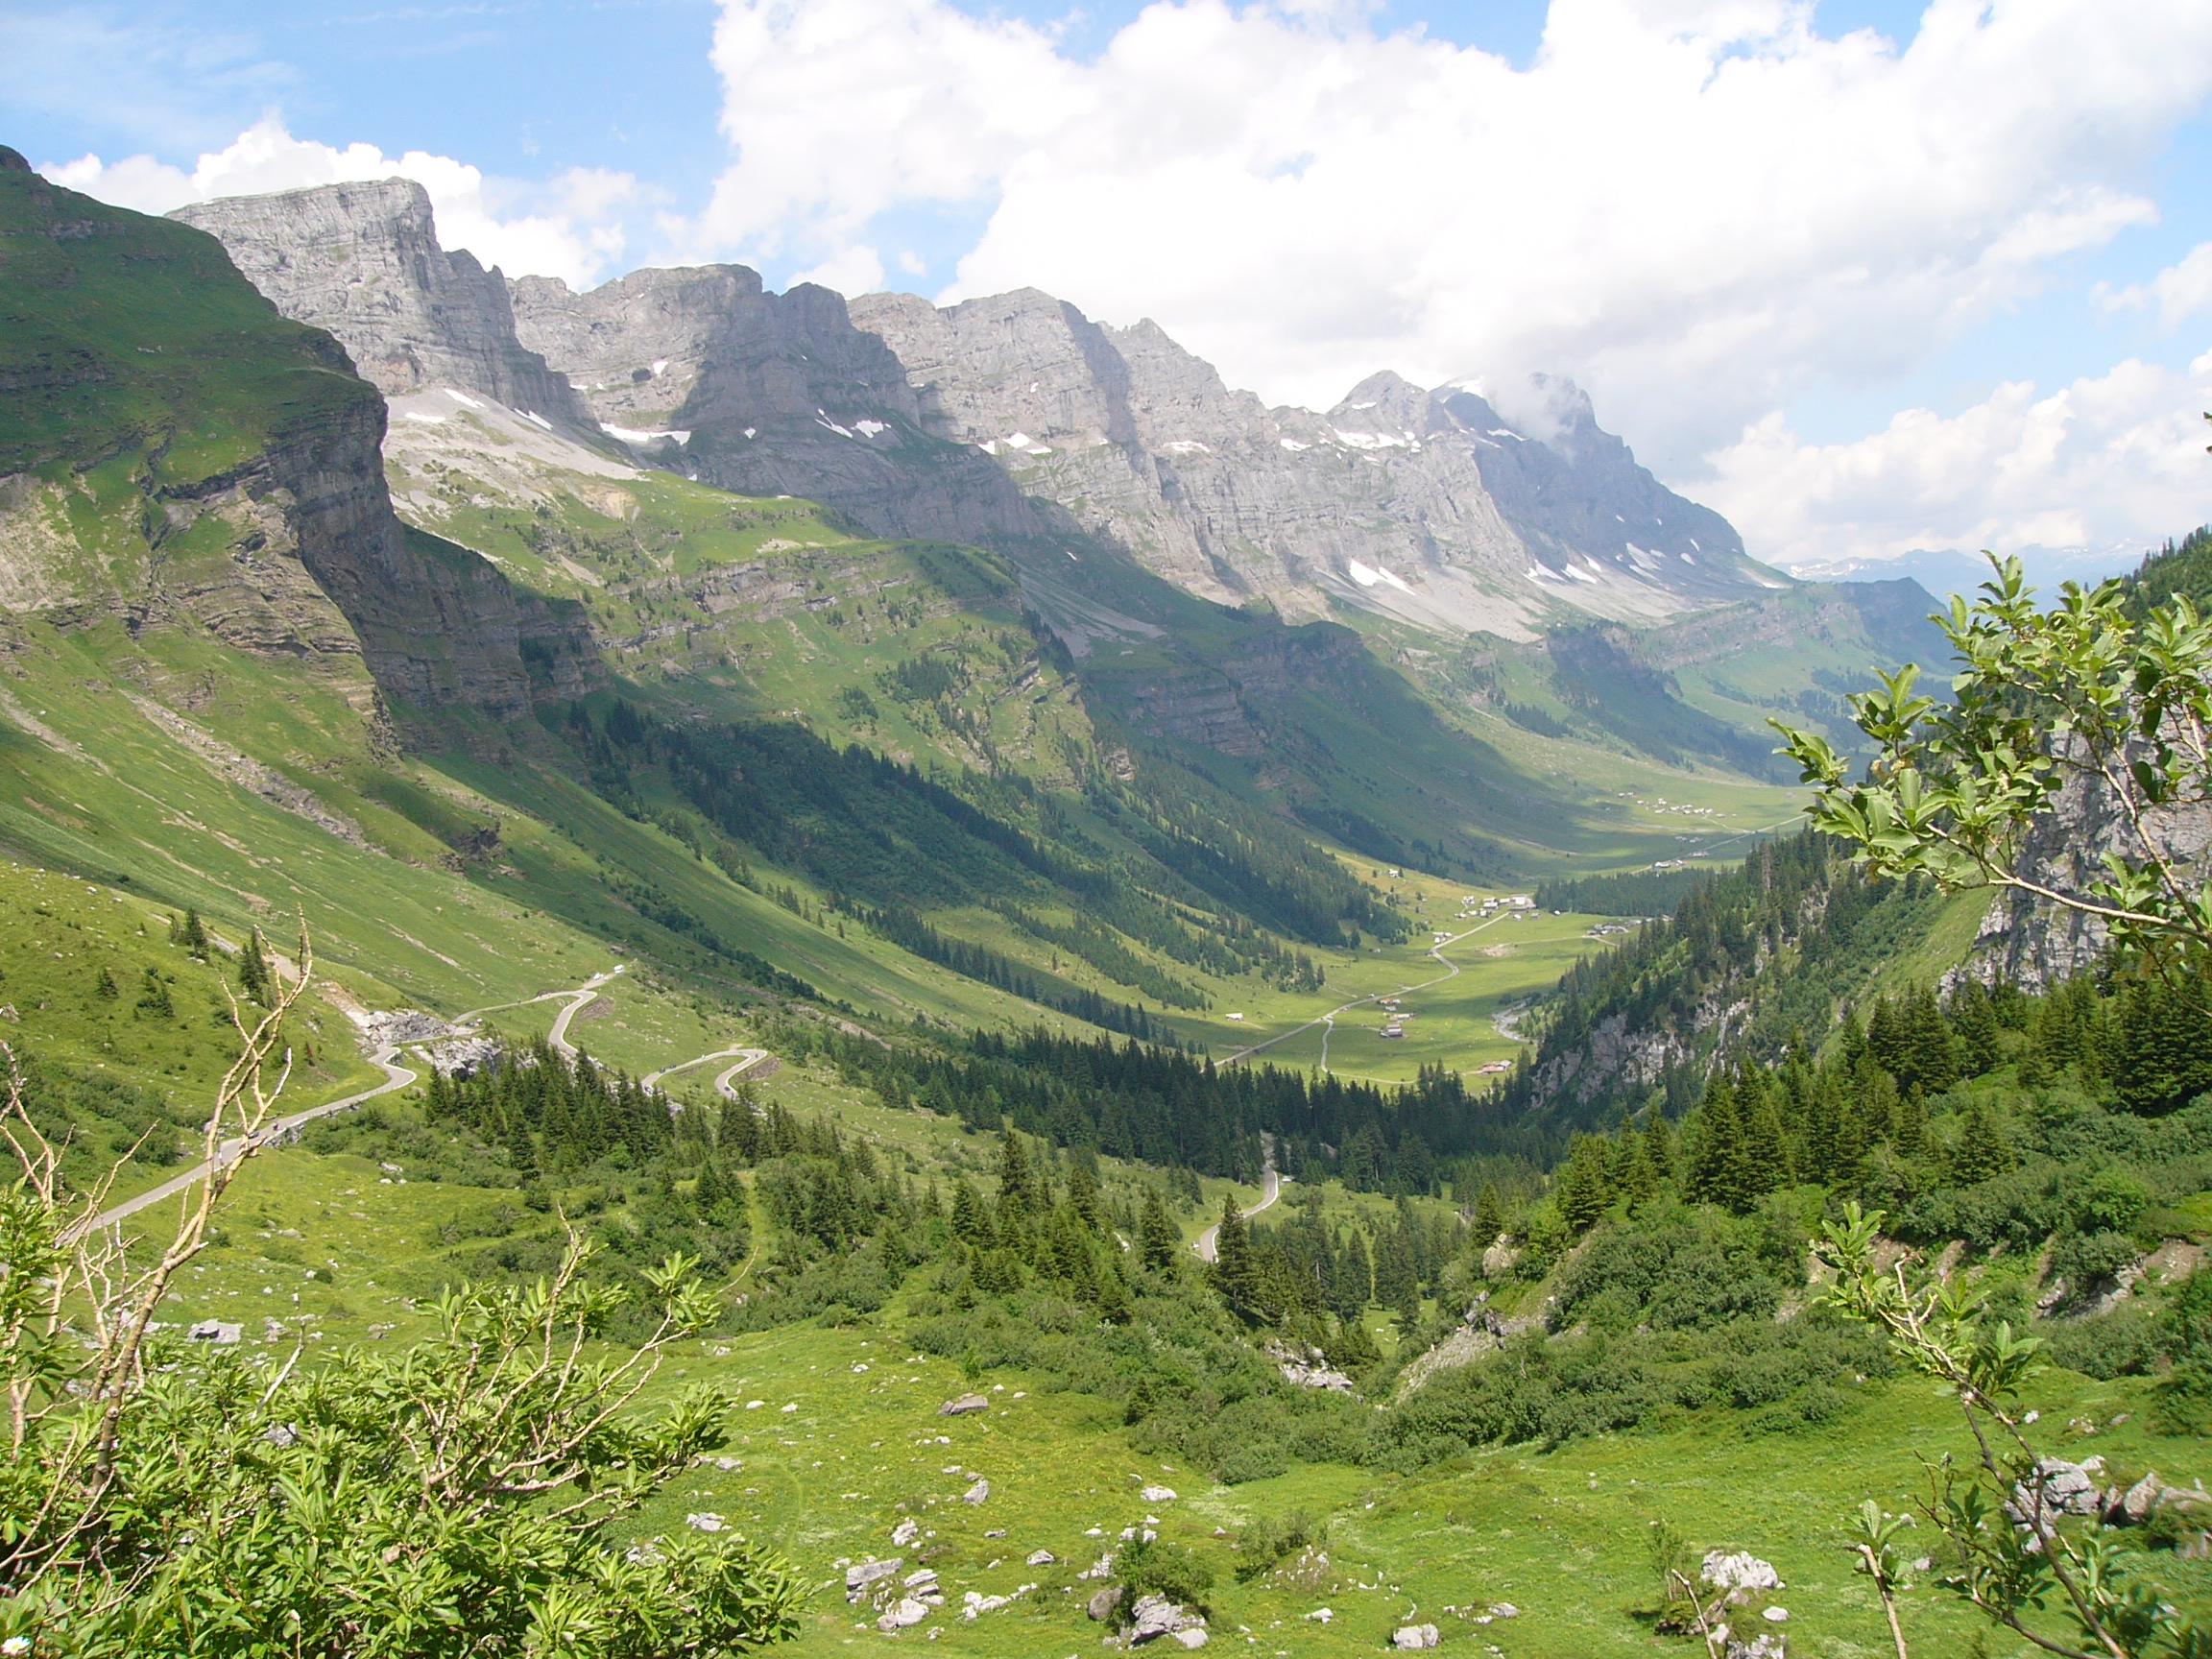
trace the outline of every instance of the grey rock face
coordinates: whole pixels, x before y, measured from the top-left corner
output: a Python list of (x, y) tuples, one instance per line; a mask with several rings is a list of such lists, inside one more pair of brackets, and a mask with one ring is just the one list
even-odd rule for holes
[(879, 336), (904, 364), (928, 431), (993, 455), (1027, 494), (1060, 504), (1084, 527), (1118, 541), (1181, 587), (1230, 603), (1263, 595), (1287, 616), (1325, 614), (1333, 599), (1432, 627), (1478, 628), (1527, 638), (1531, 623), (1562, 609), (1623, 620), (1652, 618), (1755, 596), (1787, 585), (1750, 563), (1725, 519), (1665, 490), (1595, 421), (1587, 398), (1565, 381), (1533, 388), (1543, 418), (1516, 427), (1478, 395), (1449, 386), (1429, 393), (1386, 373), (1368, 378), (1329, 413), (1262, 406), (1150, 324), (1105, 328), (1051, 296), (1025, 289), (940, 310), (913, 296), (877, 294), (852, 302), (854, 324)]
[(985, 455), (928, 436), (902, 367), (881, 341), (852, 326), (843, 299), (829, 290), (805, 283), (779, 297), (765, 292), (757, 274), (741, 266), (641, 270), (581, 295), (553, 279), (527, 276), (510, 285), (518, 337), (574, 383), (595, 421), (655, 461), (726, 489), (756, 495), (796, 494), (835, 506), (873, 533), (1004, 545), (1051, 534), (1054, 519), (1029, 505)]
[(438, 244), (429, 196), (413, 180), (394, 179), (214, 201), (180, 208), (171, 216), (216, 235), (241, 272), (287, 317), (325, 328), (345, 347), (361, 373), (388, 397), (453, 385), (583, 430), (592, 423), (567, 383), (517, 341), (505, 280), (495, 268), (488, 272), (466, 251), (445, 252)]

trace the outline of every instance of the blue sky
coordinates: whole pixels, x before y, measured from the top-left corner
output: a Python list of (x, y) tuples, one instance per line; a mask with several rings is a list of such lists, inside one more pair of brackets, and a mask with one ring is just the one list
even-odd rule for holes
[[(2212, 49), (2180, 4), (2160, 23), (2157, 0), (2104, 12), (2144, 19), (2113, 46), (2152, 92), (2115, 81), (2047, 122), (2079, 121), (2082, 166), (2044, 156), (2043, 174), (1958, 207), (1994, 220), (1952, 248), (1928, 235), (1900, 252), (1867, 230), (1869, 284), (1815, 313), (1784, 256), (1766, 279), (1729, 270), (1723, 283), (1683, 265), (1681, 295), (1627, 326), (1627, 274), (1589, 282), (1583, 316), (1518, 330), (1469, 315), (1549, 290), (1455, 283), (1453, 261), (1515, 257), (1511, 209), (1497, 251), (1469, 255), (1469, 236), (1409, 247), (1404, 263), (1447, 272), (1409, 301), (1382, 256), (1364, 274), (1346, 269), (1255, 324), (1252, 276), (1225, 250), (1209, 276), (1187, 219), (1149, 258), (1124, 256), (1144, 227), (1118, 222), (1111, 247), (1074, 244), (1003, 172), (853, 174), (838, 143), (922, 152), (931, 135), (911, 126), (871, 129), (882, 91), (821, 112), (777, 104), (773, 89), (811, 62), (782, 24), (760, 23), (736, 63), (709, 56), (723, 0), (485, 0), (479, 4), (145, 0), (0, 11), (0, 137), (41, 164), (144, 156), (184, 175), (273, 112), (294, 141), (450, 158), (486, 176), (476, 206), (439, 198), (448, 242), (468, 223), (512, 267), (536, 258), (583, 281), (673, 257), (745, 257), (779, 286), (810, 269), (835, 284), (962, 293), (1035, 280), (1116, 323), (1148, 314), (1268, 397), (1321, 403), (1367, 367), (1442, 379), (1559, 368), (1594, 386), (1600, 412), (1669, 477), (1728, 510), (1769, 556), (1826, 560), (1989, 540), (2117, 550), (2212, 512), (2212, 493), (2177, 467), (2176, 425), (2146, 439), (2143, 422), (2212, 390), (2212, 302), (2156, 301), (2148, 287), (2212, 240)], [(1046, 33), (1050, 47), (1016, 44), (1074, 87), (1128, 88), (1096, 66), (1141, 11), (1129, 0), (1074, 11), (1046, 0), (995, 9), (911, 0), (899, 14), (957, 76), (1016, 20)], [(1390, 0), (1325, 23), (1367, 40), (1408, 29), (1531, 69), (1553, 9), (1544, 0)], [(1984, 278), (1958, 276), (2011, 230), (2033, 241), (2035, 217), (2098, 191), (2137, 204)], [(1828, 42), (1871, 28), (1904, 54), (1923, 25), (1913, 0), (1821, 0), (1809, 30)], [(1057, 141), (984, 87), (968, 132), (1049, 157)], [(589, 211), (559, 184), (579, 168), (629, 180)], [(1979, 490), (1926, 476), (1929, 445), (1990, 477)], [(2069, 449), (2020, 492), (2021, 467), (2056, 420)], [(1694, 349), (1769, 303), (1778, 322), (1700, 357)], [(167, 204), (113, 171), (85, 186), (138, 206)], [(1716, 47), (1712, 63), (1812, 49), (1754, 39)], [(2006, 12), (2067, 11), (2064, 0), (2010, 0), (1984, 20), (1993, 40)], [(1531, 259), (1575, 258), (1576, 238), (1530, 235)], [(1420, 311), (1404, 328), (1372, 324), (1361, 305)], [(1634, 264), (1633, 242), (1589, 248), (1591, 261)], [(527, 214), (542, 233), (497, 242), (499, 224)], [(1794, 209), (1769, 195), (1745, 204), (1745, 221)], [(1808, 150), (1807, 196), (1838, 153)], [(780, 174), (768, 160), (787, 131), (797, 157)], [(2042, 114), (1990, 108), (2031, 134)], [(786, 12), (846, 6), (869, 0), (790, 0)], [(2004, 164), (1996, 149), (1968, 155), (1960, 168)], [(1647, 11), (1695, 12), (1694, 0), (1648, 0)], [(2006, 403), (2003, 387), (2032, 381), (2035, 397)], [(1153, 180), (1153, 160), (1131, 157), (1128, 180)], [(2054, 415), (2048, 400), (2067, 387), (2086, 388)], [(2154, 100), (2161, 113), (2130, 123), (2128, 111)], [(2131, 361), (2161, 377), (2117, 380)], [(1356, 73), (1391, 73), (1369, 52)], [(1898, 430), (1911, 410), (1938, 424)], [(1980, 96), (2003, 100), (1995, 70)]]

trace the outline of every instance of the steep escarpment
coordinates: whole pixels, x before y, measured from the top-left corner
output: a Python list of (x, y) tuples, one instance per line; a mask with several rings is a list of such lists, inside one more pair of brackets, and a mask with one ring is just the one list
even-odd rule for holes
[(181, 207), (170, 216), (217, 236), (241, 273), (287, 317), (325, 330), (344, 345), (360, 373), (388, 397), (453, 385), (587, 432), (592, 423), (569, 384), (517, 340), (505, 279), (495, 268), (487, 272), (468, 252), (441, 248), (427, 193), (414, 180), (394, 179), (372, 182), (348, 182), (260, 196), (230, 198)]
[(550, 277), (519, 278), (510, 288), (518, 337), (575, 385), (602, 427), (664, 466), (741, 494), (803, 496), (831, 505), (872, 533), (1001, 546), (1025, 544), (1051, 534), (1059, 516), (1039, 511), (982, 455), (926, 433), (902, 366), (880, 341), (853, 327), (840, 296), (808, 283), (773, 296), (751, 269), (717, 266), (640, 271), (580, 295)]
[(1526, 400), (1538, 412), (1515, 423), (1467, 389), (1422, 390), (1388, 373), (1369, 377), (1328, 413), (1262, 406), (1147, 321), (1128, 328), (1104, 327), (1052, 296), (1023, 289), (939, 309), (911, 295), (875, 295), (852, 302), (854, 323), (882, 338), (905, 366), (929, 431), (992, 454), (1028, 494), (1056, 503), (1185, 589), (1233, 603), (1261, 595), (1288, 615), (1317, 615), (1341, 603), (1433, 628), (1480, 629), (1517, 638), (1558, 613), (1648, 621), (1787, 586), (1751, 564), (1725, 519), (1663, 489), (1594, 418), (1588, 398), (1567, 382), (1538, 382)]
[[(500, 721), (527, 714), (534, 697), (585, 685), (593, 670), (569, 619), (463, 550), (405, 532), (392, 511), (379, 460), (385, 406), (326, 332), (283, 318), (241, 277), (214, 238), (185, 226), (116, 209), (47, 183), (10, 152), (0, 153), (0, 276), (8, 295), (0, 373), (15, 390), (0, 410), (0, 589), (11, 609), (76, 629), (117, 617), (133, 633), (169, 624), (195, 627), (260, 656), (298, 660), (341, 682), (370, 676), (393, 705), (425, 710), (462, 704)], [(356, 705), (375, 700), (364, 683)]]

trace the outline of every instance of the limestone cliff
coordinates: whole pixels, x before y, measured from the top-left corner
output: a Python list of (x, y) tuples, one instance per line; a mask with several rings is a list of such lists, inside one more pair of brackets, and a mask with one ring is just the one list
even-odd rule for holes
[(1101, 326), (1049, 295), (1026, 289), (940, 309), (911, 295), (875, 295), (853, 301), (854, 322), (883, 339), (905, 366), (929, 431), (992, 454), (1028, 494), (1056, 503), (1186, 589), (1232, 603), (1263, 596), (1288, 616), (1324, 614), (1334, 601), (1432, 628), (1485, 630), (1522, 639), (1558, 613), (1649, 621), (1784, 589), (1786, 580), (1752, 564), (1724, 518), (1662, 488), (1619, 441), (1597, 427), (1588, 399), (1566, 382), (1540, 383), (1531, 396), (1545, 415), (1517, 426), (1464, 388), (1420, 389), (1388, 373), (1370, 377), (1327, 414), (1262, 406), (1146, 321), (1127, 329)]
[(502, 721), (527, 715), (535, 697), (574, 694), (597, 670), (572, 615), (515, 588), (474, 554), (404, 529), (393, 513), (381, 466), (385, 405), (326, 332), (284, 320), (242, 279), (217, 240), (194, 228), (121, 210), (49, 185), (11, 152), (0, 151), (0, 279), (12, 297), (10, 328), (0, 335), (0, 380), (20, 383), (0, 411), (0, 605), (71, 630), (115, 616), (134, 634), (174, 624), (204, 629), (236, 649), (294, 662), (341, 685), (364, 715), (377, 703), (424, 711), (461, 704)]
[(758, 275), (743, 267), (719, 265), (683, 269), (647, 269), (578, 295), (555, 279), (528, 276), (510, 285), (518, 338), (572, 381), (601, 426), (657, 463), (748, 495), (799, 495), (833, 506), (874, 534), (1008, 546), (1049, 534), (1051, 525), (982, 453), (928, 435), (902, 365), (880, 341), (853, 327), (842, 297), (806, 283), (780, 296), (765, 292)]
[(455, 385), (584, 432), (593, 424), (568, 384), (517, 341), (505, 280), (496, 268), (487, 271), (468, 252), (440, 247), (430, 199), (419, 182), (396, 180), (342, 183), (260, 196), (229, 198), (180, 208), (170, 216), (217, 236), (241, 273), (287, 317), (326, 330), (345, 347), (361, 373), (388, 397)]

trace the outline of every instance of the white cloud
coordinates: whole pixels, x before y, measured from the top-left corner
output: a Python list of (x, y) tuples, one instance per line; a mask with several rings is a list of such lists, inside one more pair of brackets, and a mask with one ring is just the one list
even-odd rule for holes
[(1849, 444), (1803, 445), (1776, 414), (1753, 425), (1739, 442), (1710, 458), (1718, 478), (1699, 493), (1735, 522), (1754, 555), (1791, 565), (1889, 559), (1919, 549), (2018, 551), (2031, 548), (2125, 548), (2136, 553), (2212, 517), (2212, 470), (2200, 411), (2212, 405), (2212, 351), (2181, 373), (2133, 360), (2041, 397), (2028, 381), (2001, 386), (1984, 401), (1948, 419), (1919, 408), (1899, 413), (1882, 432)]
[(1811, 386), (1883, 384), (2044, 280), (2047, 266), (2156, 216), (2137, 175), (2212, 86), (2212, 9), (2200, 1), (1935, 0), (1904, 51), (1867, 31), (1824, 40), (1803, 0), (1552, 0), (1543, 48), (1529, 69), (1413, 33), (1377, 34), (1363, 8), (1155, 0), (1086, 63), (1028, 23), (970, 15), (943, 0), (724, 0), (714, 49), (735, 158), (690, 234), (690, 251), (822, 263), (877, 242), (876, 216), (910, 204), (985, 205), (989, 225), (961, 263), (952, 297), (1036, 284), (1117, 323), (1146, 316), (1268, 398), (1324, 404), (1380, 366), (1422, 379), (1571, 373), (1661, 466), (1679, 469)]
[(486, 265), (498, 265), (509, 274), (557, 276), (580, 287), (607, 273), (622, 254), (626, 238), (617, 215), (641, 196), (633, 175), (598, 169), (572, 169), (547, 185), (526, 186), (487, 178), (475, 167), (449, 157), (413, 150), (394, 159), (366, 142), (339, 148), (291, 136), (279, 116), (271, 113), (221, 150), (203, 154), (190, 173), (141, 154), (108, 164), (95, 155), (39, 169), (57, 182), (112, 204), (154, 213), (218, 197), (265, 193), (342, 181), (404, 177), (421, 181), (432, 199), (441, 245), (468, 250)]
[(2132, 285), (2115, 292), (2100, 289), (2099, 298), (2107, 310), (2135, 309), (2156, 309), (2162, 325), (2171, 328), (2191, 316), (2212, 309), (2212, 241), (2200, 244), (2176, 264), (2161, 271), (2147, 283)]

